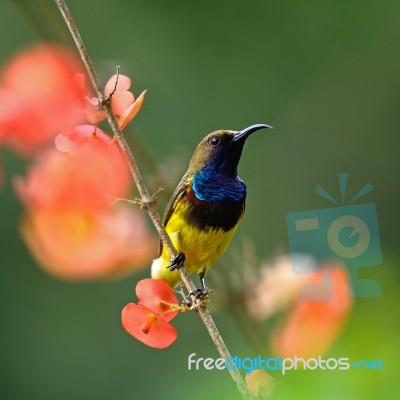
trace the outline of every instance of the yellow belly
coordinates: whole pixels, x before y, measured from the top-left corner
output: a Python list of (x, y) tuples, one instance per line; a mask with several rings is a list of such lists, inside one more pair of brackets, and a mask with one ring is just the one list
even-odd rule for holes
[[(226, 232), (221, 229), (216, 229), (200, 230), (195, 226), (187, 224), (183, 217), (186, 205), (181, 203), (172, 215), (167, 224), (166, 229), (176, 249), (185, 254), (186, 258), (184, 265), (188, 273), (198, 273), (207, 272), (211, 265), (215, 263), (226, 250), (232, 238), (237, 226)], [(152, 277), (167, 280), (173, 287), (181, 282), (178, 270), (171, 271), (167, 268), (171, 262), (171, 258), (165, 246), (163, 246), (163, 250), (159, 259), (154, 260), (152, 267)]]

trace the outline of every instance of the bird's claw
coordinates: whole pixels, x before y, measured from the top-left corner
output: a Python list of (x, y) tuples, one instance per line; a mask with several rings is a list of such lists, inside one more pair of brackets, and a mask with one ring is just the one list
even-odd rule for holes
[(201, 301), (207, 298), (210, 292), (211, 292), (208, 287), (203, 286), (203, 287), (196, 289), (196, 291), (191, 293), (191, 296), (193, 296), (195, 301), (199, 300)]
[[(213, 292), (213, 291), (206, 287), (201, 287), (190, 293), (183, 299), (183, 304), (186, 308), (187, 306), (188, 311), (198, 311), (198, 309), (202, 307), (206, 307), (207, 304), (209, 300), (209, 294)], [(188, 299), (191, 298), (190, 300)]]
[(174, 271), (174, 270), (179, 268), (182, 267), (186, 258), (185, 254), (183, 252), (179, 252), (177, 256), (172, 259), (171, 260), (171, 264), (166, 268), (169, 268), (170, 271)]

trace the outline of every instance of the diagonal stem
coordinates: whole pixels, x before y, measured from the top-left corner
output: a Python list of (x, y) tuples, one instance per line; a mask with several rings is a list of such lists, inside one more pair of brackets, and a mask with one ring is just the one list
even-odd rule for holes
[[(56, 3), (68, 27), (76, 45), (89, 76), (96, 94), (100, 103), (104, 105), (104, 110), (111, 128), (127, 161), (130, 170), (141, 197), (142, 202), (169, 253), (172, 257), (176, 257), (178, 253), (173, 244), (162, 223), (159, 215), (152, 201), (152, 198), (143, 180), (132, 153), (123, 135), (113, 114), (109, 103), (105, 101), (105, 97), (102, 92), (101, 86), (93, 65), (76, 25), (64, 0), (55, 0)], [(201, 318), (222, 358), (228, 360), (231, 356), (207, 308), (200, 307), (198, 311)], [(251, 398), (245, 383), (237, 368), (228, 370), (244, 400)], [(182, 280), (189, 293), (195, 292), (196, 287), (184, 268), (179, 268), (179, 272)]]

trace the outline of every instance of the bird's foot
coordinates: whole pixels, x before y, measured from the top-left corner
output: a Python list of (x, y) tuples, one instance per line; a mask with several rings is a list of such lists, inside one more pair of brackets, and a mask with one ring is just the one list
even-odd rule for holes
[(184, 298), (183, 303), (184, 306), (187, 307), (188, 311), (198, 311), (200, 307), (201, 308), (205, 308), (206, 307), (209, 300), (209, 294), (213, 293), (213, 291), (208, 288), (204, 286), (202, 287), (197, 289), (193, 292), (190, 293)]
[(179, 268), (182, 267), (186, 258), (185, 254), (183, 252), (179, 252), (177, 256), (171, 259), (171, 263), (167, 268), (171, 269), (170, 270), (170, 271), (174, 271), (174, 270)]
[(209, 294), (213, 292), (212, 290), (205, 286), (200, 287), (202, 288), (195, 289), (197, 290), (193, 293), (191, 293), (195, 301), (200, 300), (200, 301), (208, 297)]

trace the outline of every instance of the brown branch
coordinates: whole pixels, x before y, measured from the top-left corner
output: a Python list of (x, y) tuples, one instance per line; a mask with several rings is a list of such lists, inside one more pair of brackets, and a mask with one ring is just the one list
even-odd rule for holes
[[(100, 83), (88, 53), (75, 23), (64, 0), (55, 0), (58, 7), (70, 31), (87, 71), (100, 104), (104, 104), (104, 110), (111, 128), (127, 161), (130, 170), (141, 197), (142, 204), (148, 213), (171, 257), (175, 257), (178, 253), (161, 222), (160, 217), (153, 203), (152, 198), (142, 178), (132, 153), (125, 139), (111, 110), (110, 105), (103, 94)], [(207, 308), (200, 307), (198, 310), (200, 316), (222, 358), (228, 360), (231, 356)], [(250, 399), (252, 398), (247, 389), (247, 387), (239, 371), (236, 368), (229, 371), (239, 391), (244, 399)], [(184, 268), (179, 268), (179, 272), (182, 280), (187, 290), (191, 293), (195, 292), (196, 287)]]

